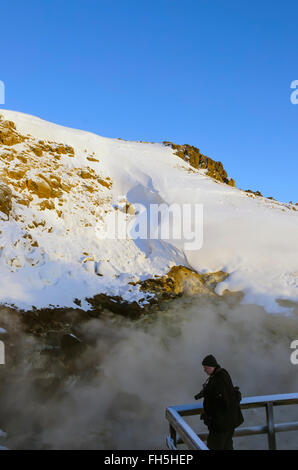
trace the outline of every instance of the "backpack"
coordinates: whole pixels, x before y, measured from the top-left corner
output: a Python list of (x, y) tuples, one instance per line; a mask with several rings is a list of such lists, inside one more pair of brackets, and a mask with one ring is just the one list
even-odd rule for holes
[(240, 406), (240, 403), (242, 399), (242, 395), (240, 390), (238, 386), (234, 386), (234, 391), (235, 401), (237, 406), (236, 407), (234, 419), (234, 428), (235, 428), (241, 425), (244, 421)]
[(235, 399), (238, 404), (240, 404), (240, 403), (242, 399), (242, 395), (240, 390), (238, 386), (234, 386), (234, 389)]

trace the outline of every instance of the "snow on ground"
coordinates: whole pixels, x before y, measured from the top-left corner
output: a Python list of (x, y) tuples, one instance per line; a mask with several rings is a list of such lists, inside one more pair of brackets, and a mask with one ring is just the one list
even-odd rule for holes
[[(0, 110), (5, 119), (13, 121), (18, 132), (24, 135), (30, 134), (34, 139), (65, 144), (74, 148), (74, 156), (61, 155), (59, 165), (48, 170), (67, 178), (72, 190), (59, 199), (54, 199), (55, 210), (46, 209), (41, 211), (38, 205), (40, 200), (36, 195), (28, 207), (14, 203), (13, 210), (19, 217), (0, 220), (0, 301), (23, 308), (54, 306), (74, 306), (74, 299), (82, 299), (82, 307), (88, 309), (89, 305), (84, 299), (100, 292), (121, 296), (128, 300), (138, 300), (145, 295), (127, 282), (164, 274), (174, 265), (183, 264), (202, 272), (226, 271), (231, 275), (216, 288), (219, 295), (226, 289), (245, 291), (243, 302), (263, 305), (268, 312), (291, 312), (276, 302), (278, 298), (298, 301), (298, 213), (291, 206), (248, 194), (236, 188), (218, 182), (206, 176), (204, 170), (194, 170), (173, 153), (172, 149), (161, 144), (140, 143), (100, 137), (93, 134), (52, 124), (35, 117), (12, 111)], [(201, 249), (185, 250), (185, 240), (132, 240), (103, 239), (107, 224), (116, 211), (123, 220), (133, 220), (133, 214), (126, 214), (123, 208), (128, 202), (135, 207), (140, 204), (147, 208), (152, 204), (203, 204), (203, 244)], [(110, 178), (111, 188), (97, 185), (93, 195), (78, 174), (83, 169), (103, 179)], [(39, 172), (46, 174), (52, 156), (46, 154), (40, 160)], [(28, 144), (24, 142), (13, 146), (19, 152), (28, 150)], [(34, 248), (24, 236), (29, 234), (38, 243)], [(37, 176), (32, 169), (25, 174), (27, 178)], [(173, 223), (174, 229), (180, 222), (176, 218)], [(63, 215), (57, 216), (58, 204)], [(14, 160), (8, 164), (13, 169)]]

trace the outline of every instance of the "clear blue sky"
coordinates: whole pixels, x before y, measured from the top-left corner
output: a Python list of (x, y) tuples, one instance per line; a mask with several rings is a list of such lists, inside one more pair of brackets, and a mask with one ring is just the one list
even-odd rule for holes
[(290, 104), (291, 82), (298, 79), (298, 2), (294, 0), (75, 0), (68, 1), (46, 0), (16, 1), (1, 3), (1, 42), (0, 79), (6, 84), (6, 103), (1, 107), (32, 114), (60, 124), (91, 131), (109, 137), (160, 142), (167, 139), (180, 144), (188, 143), (199, 147), (202, 153), (222, 162), (230, 175), (235, 178), (237, 186), (243, 189), (259, 190), (266, 196), (273, 196), (280, 200), (298, 202), (297, 178), (298, 170), (298, 105)]

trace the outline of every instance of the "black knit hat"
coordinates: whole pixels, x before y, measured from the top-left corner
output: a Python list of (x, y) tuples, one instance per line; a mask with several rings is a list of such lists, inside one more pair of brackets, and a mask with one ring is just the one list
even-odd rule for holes
[(216, 358), (212, 355), (208, 355), (203, 359), (202, 364), (203, 366), (207, 366), (214, 367), (218, 366), (218, 364)]

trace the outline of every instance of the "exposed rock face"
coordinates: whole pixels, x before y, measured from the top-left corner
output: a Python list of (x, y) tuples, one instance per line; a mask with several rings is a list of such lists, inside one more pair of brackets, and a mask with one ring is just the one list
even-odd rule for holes
[(73, 147), (59, 143), (52, 142), (44, 143), (46, 142), (40, 140), (36, 143), (30, 147), (30, 149), (35, 155), (39, 157), (43, 156), (44, 153), (49, 153), (54, 156), (55, 156), (56, 159), (60, 159), (60, 155), (65, 155), (71, 157), (75, 156), (74, 155), (74, 151)]
[(35, 180), (29, 179), (27, 182), (27, 186), (30, 192), (31, 192), (37, 195), (38, 197), (43, 198), (47, 198), (51, 197), (52, 193), (52, 189), (51, 186), (45, 179), (41, 178), (36, 178)]
[[(253, 194), (260, 197), (263, 197), (262, 193), (259, 191), (253, 191), (249, 189), (247, 190), (245, 190), (245, 192)], [(267, 199), (275, 199), (271, 197), (270, 197)]]
[(112, 297), (102, 293), (86, 299), (93, 306), (93, 315), (96, 316), (100, 314), (102, 310), (107, 309), (114, 313), (134, 319), (138, 318), (142, 314), (148, 313), (159, 308), (164, 301), (168, 301), (184, 295), (192, 295), (199, 294), (210, 297), (219, 297), (214, 291), (216, 285), (224, 280), (228, 277), (228, 273), (220, 271), (214, 273), (200, 274), (184, 266), (173, 266), (166, 275), (141, 281), (128, 283), (135, 286), (139, 284), (140, 290), (144, 292), (144, 298), (147, 302), (142, 305), (136, 302), (128, 302), (117, 296)]
[(235, 181), (231, 178), (229, 178), (221, 162), (216, 161), (202, 154), (199, 149), (193, 146), (187, 145), (178, 145), (171, 142), (166, 142), (166, 141), (162, 143), (171, 147), (180, 158), (188, 162), (192, 166), (197, 169), (207, 169), (207, 175), (221, 182), (229, 185), (235, 187)]
[(156, 279), (150, 279), (140, 282), (142, 291), (150, 291), (157, 295), (158, 298), (162, 298), (174, 296), (201, 294), (205, 294), (211, 296), (215, 296), (214, 289), (218, 283), (223, 281), (228, 277), (228, 273), (220, 271), (214, 273), (200, 274), (184, 266), (174, 266), (166, 275)]
[(25, 139), (25, 137), (21, 135), (17, 132), (15, 128), (15, 124), (11, 121), (3, 121), (0, 114), (0, 144), (10, 146), (23, 142)]
[(130, 215), (134, 215), (136, 214), (136, 210), (134, 206), (130, 203), (126, 203), (125, 208), (125, 213), (129, 214)]
[(10, 188), (4, 184), (0, 182), (0, 210), (3, 214), (4, 213), (8, 218), (12, 208), (12, 192)]
[[(80, 199), (84, 194), (84, 201), (90, 200), (91, 205), (98, 205), (101, 195), (113, 186), (110, 177), (105, 178), (100, 176), (88, 166), (84, 168), (70, 168), (64, 164), (66, 157), (75, 157), (74, 148), (63, 143), (39, 140), (30, 135), (23, 136), (16, 129), (15, 122), (7, 121), (0, 115), (0, 170), (1, 186), (0, 197), (1, 211), (8, 216), (12, 208), (11, 198), (13, 198), (17, 209), (19, 205), (30, 207), (30, 209), (55, 210), (59, 217), (63, 214), (63, 204), (68, 200), (68, 195), (75, 186), (76, 192), (70, 196), (78, 200), (77, 208), (82, 205)], [(87, 157), (87, 161), (100, 163), (93, 155)]]
[(137, 319), (143, 313), (147, 313), (152, 304), (156, 304), (156, 300), (151, 301), (150, 305), (149, 305), (144, 308), (138, 303), (135, 301), (131, 302), (127, 302), (127, 301), (118, 296), (110, 296), (106, 294), (102, 293), (94, 296), (94, 297), (85, 299), (92, 305), (93, 310), (89, 311), (89, 315), (96, 317), (105, 309), (122, 316), (133, 319)]

